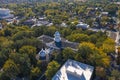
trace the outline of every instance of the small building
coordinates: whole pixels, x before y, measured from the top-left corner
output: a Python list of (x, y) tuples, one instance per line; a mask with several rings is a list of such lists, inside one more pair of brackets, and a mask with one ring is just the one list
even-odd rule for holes
[(65, 63), (60, 69), (53, 77), (52, 80), (92, 80), (91, 77), (92, 79), (93, 70), (94, 72), (94, 67), (80, 62), (74, 60), (70, 60), (70, 59), (65, 62)]
[(89, 27), (90, 26), (84, 23), (80, 22), (80, 23), (76, 25), (76, 28), (88, 29)]
[(67, 27), (67, 24), (63, 22), (61, 23), (61, 27)]
[(32, 28), (36, 26), (49, 26), (53, 25), (51, 22), (51, 25), (49, 21), (39, 21), (41, 20), (37, 21), (33, 24), (35, 25), (32, 25)]
[(35, 24), (35, 21), (32, 19), (31, 19), (24, 21), (23, 24), (26, 25), (31, 26)]

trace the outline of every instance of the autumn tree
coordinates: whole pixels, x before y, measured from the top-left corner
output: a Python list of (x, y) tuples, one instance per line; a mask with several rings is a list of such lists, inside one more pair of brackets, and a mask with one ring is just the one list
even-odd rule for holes
[(108, 54), (111, 53), (115, 52), (115, 43), (113, 39), (107, 38), (103, 43), (101, 47), (100, 47), (103, 51), (104, 52)]
[(95, 53), (93, 52), (95, 48), (96, 48), (94, 44), (87, 42), (89, 43), (86, 42), (84, 42), (79, 45), (79, 50), (78, 51), (81, 55), (83, 58), (87, 60), (87, 59), (90, 55), (91, 54)]
[(84, 61), (86, 63), (91, 64), (95, 66), (97, 66), (108, 67), (110, 62), (110, 58), (106, 55), (108, 54), (106, 54), (99, 49), (93, 44), (89, 42), (84, 42), (80, 44), (79, 47), (78, 54), (80, 55), (76, 55), (76, 59), (80, 61), (82, 57), (82, 61)]
[(8, 48), (12, 48), (13, 42), (13, 41), (4, 37), (0, 37), (0, 49)]
[(32, 46), (24, 46), (20, 48), (19, 51), (21, 54), (28, 54), (29, 57), (31, 61), (31, 64), (35, 64), (36, 62), (35, 55), (36, 57), (36, 48)]

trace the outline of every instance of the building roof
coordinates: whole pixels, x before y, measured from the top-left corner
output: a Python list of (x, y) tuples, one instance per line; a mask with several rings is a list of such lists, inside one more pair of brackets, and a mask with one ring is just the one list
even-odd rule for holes
[(102, 12), (102, 14), (108, 15), (108, 12)]
[[(56, 49), (60, 49), (55, 45), (54, 38), (53, 38), (49, 36), (43, 35), (37, 38), (40, 40), (45, 44), (46, 44), (46, 46), (55, 48)], [(63, 37), (61, 40), (62, 44), (62, 48), (70, 47), (71, 48), (76, 51), (79, 44), (80, 43), (73, 42), (69, 42), (71, 41), (65, 40)]]
[(0, 16), (0, 19), (4, 19), (13, 18), (15, 16), (12, 14), (7, 14), (9, 15), (4, 16), (6, 15), (2, 16)]
[(74, 60), (70, 60), (69, 58), (69, 60), (65, 62), (65, 63), (61, 68), (54, 76), (52, 79), (53, 80), (90, 80), (93, 72), (94, 71), (94, 67), (80, 62)]
[(89, 25), (82, 23), (80, 23), (75, 26), (78, 28), (86, 29), (89, 28)]
[(10, 18), (15, 16), (9, 12), (12, 12), (8, 9), (2, 8), (0, 8), (0, 19), (5, 19)]
[(53, 41), (55, 40), (51, 37), (46, 35), (43, 35), (37, 38), (42, 41), (44, 43), (48, 43)]
[(10, 14), (10, 10), (9, 9), (1, 8), (0, 9), (0, 14)]

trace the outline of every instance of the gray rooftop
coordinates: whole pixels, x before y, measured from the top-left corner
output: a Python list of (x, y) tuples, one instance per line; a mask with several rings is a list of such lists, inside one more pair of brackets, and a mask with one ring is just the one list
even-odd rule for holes
[(43, 35), (37, 38), (42, 41), (44, 43), (48, 43), (53, 41), (55, 40), (51, 37), (46, 35)]

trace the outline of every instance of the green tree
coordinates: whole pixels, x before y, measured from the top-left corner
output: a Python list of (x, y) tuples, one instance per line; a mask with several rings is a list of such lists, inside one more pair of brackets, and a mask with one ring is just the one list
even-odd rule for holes
[(109, 80), (119, 80), (120, 78), (120, 72), (117, 70), (113, 70), (111, 74), (111, 77), (109, 77)]
[(0, 30), (0, 36), (4, 36), (4, 31), (2, 30)]
[(87, 58), (91, 55), (89, 54), (93, 54), (93, 52), (95, 49), (96, 48), (94, 44), (88, 42), (84, 42), (79, 45), (79, 50), (77, 51), (81, 54), (82, 58), (86, 59), (87, 61)]
[(17, 33), (13, 35), (13, 39), (14, 41), (19, 40), (26, 38), (31, 38), (33, 36), (33, 32), (31, 31), (21, 31), (17, 32)]
[(37, 27), (33, 28), (35, 38), (36, 37), (38, 37), (42, 35), (43, 34), (45, 34), (45, 32), (47, 29), (47, 27), (43, 26), (39, 26), (41, 27)]
[(73, 59), (75, 54), (72, 49), (68, 47), (69, 48), (65, 48), (62, 52), (62, 53), (64, 60)]
[(11, 36), (12, 34), (12, 30), (13, 29), (7, 28), (5, 29), (4, 30), (4, 36)]
[(99, 50), (95, 50), (94, 54), (90, 54), (90, 58), (89, 56), (88, 61), (92, 64), (96, 66), (101, 66), (106, 68), (109, 67), (110, 63), (110, 57), (108, 56), (103, 52)]
[(45, 74), (48, 80), (51, 80), (52, 78), (55, 74), (59, 68), (61, 66), (55, 61), (53, 61), (49, 63), (46, 71)]
[(89, 41), (95, 44), (97, 42), (97, 38), (98, 39), (96, 35), (90, 35), (89, 39), (91, 40)]
[(101, 19), (101, 23), (103, 27), (104, 26), (106, 25), (108, 21), (110, 21), (109, 17), (105, 16), (104, 15)]
[(4, 71), (0, 71), (0, 80), (9, 80), (10, 78), (6, 76)]
[(3, 67), (3, 71), (5, 72), (5, 75), (11, 79), (14, 78), (12, 79), (16, 78), (16, 77), (19, 73), (19, 69), (17, 65), (18, 64), (13, 63), (15, 62), (13, 61), (9, 59), (9, 60), (6, 61)]
[(64, 37), (65, 37), (71, 34), (72, 30), (69, 28), (63, 28), (65, 29), (61, 30), (61, 32), (63, 36)]
[(31, 64), (36, 64), (36, 57), (35, 59), (36, 55), (36, 48), (32, 46), (24, 46), (19, 49), (19, 53), (24, 54), (28, 54), (29, 58), (30, 58)]
[(80, 62), (84, 62), (84, 60), (81, 55), (82, 54), (78, 53), (75, 55), (75, 60)]
[(18, 51), (20, 47), (21, 48), (23, 46), (27, 45), (36, 47), (37, 48), (42, 48), (42, 45), (41, 41), (36, 38), (23, 38), (25, 39), (15, 41), (13, 45), (16, 50)]
[(30, 77), (31, 75), (31, 80), (33, 80), (37, 78), (37, 77), (41, 75), (41, 70), (37, 67), (33, 67), (31, 70), (31, 72)]
[(110, 15), (115, 15), (117, 10), (118, 10), (118, 9), (117, 5), (113, 4), (110, 4), (106, 5), (105, 9), (104, 7), (105, 11), (108, 11)]
[(26, 54), (13, 53), (12, 52), (9, 56), (10, 59), (14, 61), (17, 65), (20, 71), (19, 76), (21, 77), (28, 76), (30, 73), (31, 65), (29, 56)]
[(3, 65), (8, 58), (9, 54), (11, 50), (9, 49), (3, 48), (0, 52), (0, 67), (3, 67)]
[(67, 39), (74, 42), (80, 42), (78, 43), (82, 42), (89, 41), (89, 36), (85, 34), (81, 34), (77, 33), (76, 34), (72, 34), (69, 36), (67, 36)]
[(96, 76), (98, 76), (102, 79), (106, 78), (106, 75), (105, 68), (98, 66), (97, 66), (95, 70)]
[(95, 46), (95, 45), (89, 42), (84, 42), (80, 44), (79, 47), (78, 54), (80, 54), (76, 56), (76, 60), (77, 59), (80, 61), (81, 60), (86, 63), (96, 66), (108, 67), (110, 62), (110, 58), (108, 57), (106, 53), (102, 52), (101, 50), (96, 47)]
[(55, 26), (50, 26), (52, 27), (48, 27), (45, 32), (46, 35), (53, 36), (56, 30), (57, 30)]
[(4, 37), (0, 37), (0, 49), (8, 48), (12, 48), (13, 42), (13, 41)]

